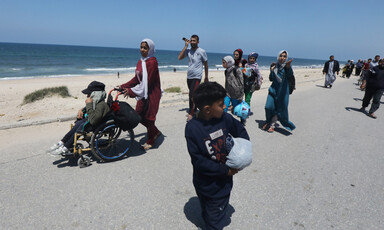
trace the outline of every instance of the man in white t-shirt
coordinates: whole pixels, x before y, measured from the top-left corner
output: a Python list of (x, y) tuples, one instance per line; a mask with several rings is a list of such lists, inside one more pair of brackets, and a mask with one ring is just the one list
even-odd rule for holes
[[(189, 60), (187, 75), (187, 82), (189, 90), (189, 108), (188, 121), (193, 118), (194, 113), (197, 109), (193, 102), (192, 97), (193, 99), (193, 94), (197, 87), (200, 83), (202, 78), (203, 66), (204, 64), (204, 69), (205, 75), (204, 82), (208, 82), (208, 60), (207, 55), (204, 49), (198, 47), (199, 39), (198, 35), (192, 35), (190, 39), (182, 39), (185, 41), (185, 45), (183, 49), (179, 54), (178, 59), (181, 60), (188, 56)], [(192, 45), (190, 49), (188, 49), (188, 44)]]
[(373, 67), (374, 68), (376, 66), (378, 66), (380, 58), (380, 55), (376, 55), (374, 59), (370, 64), (370, 71), (374, 73)]

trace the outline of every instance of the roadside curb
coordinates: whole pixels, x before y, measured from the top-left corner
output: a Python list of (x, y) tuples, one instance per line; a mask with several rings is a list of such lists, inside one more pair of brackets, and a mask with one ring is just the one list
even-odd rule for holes
[(63, 117), (52, 119), (42, 120), (23, 122), (13, 123), (6, 125), (0, 125), (0, 130), (4, 130), (8, 129), (25, 127), (39, 125), (47, 124), (57, 122), (62, 122), (71, 120), (75, 120), (75, 117), (73, 116), (66, 116), (68, 117)]

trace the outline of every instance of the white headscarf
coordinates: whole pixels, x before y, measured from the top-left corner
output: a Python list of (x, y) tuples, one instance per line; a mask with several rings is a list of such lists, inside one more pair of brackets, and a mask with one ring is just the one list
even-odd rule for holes
[(149, 51), (147, 57), (144, 58), (143, 56), (141, 59), (142, 61), (146, 61), (149, 58), (154, 56), (155, 50), (155, 46), (154, 42), (150, 39), (146, 38), (147, 39), (144, 39), (140, 42), (143, 43), (141, 42), (145, 42), (147, 43), (149, 47)]
[(227, 69), (229, 69), (233, 67), (235, 63), (235, 59), (234, 61), (233, 57), (229, 56), (225, 56), (223, 59), (227, 64)]
[(93, 110), (95, 110), (96, 106), (100, 101), (104, 101), (106, 97), (106, 92), (104, 91), (93, 91), (90, 95), (91, 99), (92, 97), (93, 103)]
[[(148, 75), (146, 67), (146, 60), (154, 56), (155, 50), (155, 46), (154, 42), (150, 39), (147, 38), (142, 40), (140, 44), (143, 42), (146, 42), (149, 48), (148, 55), (145, 57), (141, 57), (142, 73), (142, 80), (139, 84), (132, 88), (130, 89), (137, 95), (136, 100), (140, 100), (143, 98), (147, 99), (148, 97)], [(136, 76), (140, 82), (140, 78), (136, 72)]]
[(274, 71), (277, 81), (280, 83), (282, 82), (282, 80), (280, 76), (278, 76), (278, 72), (282, 70), (285, 66), (286, 64), (286, 60), (284, 63), (280, 63), (279, 60), (280, 55), (285, 52), (287, 55), (287, 60), (288, 58), (288, 52), (285, 50), (281, 50), (278, 54), (277, 59), (277, 63), (275, 68)]

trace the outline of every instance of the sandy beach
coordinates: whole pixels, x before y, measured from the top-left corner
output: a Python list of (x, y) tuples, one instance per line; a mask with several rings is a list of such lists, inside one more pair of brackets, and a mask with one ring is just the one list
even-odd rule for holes
[[(78, 110), (84, 106), (85, 97), (81, 92), (91, 81), (95, 80), (105, 83), (107, 91), (118, 85), (125, 83), (133, 77), (133, 74), (120, 74), (119, 78), (115, 75), (91, 76), (68, 77), (56, 78), (43, 78), (12, 80), (0, 80), (0, 129), (25, 126), (47, 122), (67, 120), (73, 118)], [(161, 101), (160, 108), (170, 106), (179, 105), (183, 108), (188, 106), (188, 90), (186, 82), (186, 72), (161, 72), (160, 74), (162, 87), (164, 90), (171, 87), (181, 87), (181, 93), (164, 93)], [(23, 105), (23, 100), (26, 95), (40, 89), (60, 86), (67, 86), (71, 97), (65, 98), (54, 96)], [(322, 69), (302, 69), (294, 68), (297, 86), (301, 88), (316, 81), (322, 84), (323, 78)], [(209, 77), (210, 81), (217, 81), (224, 86), (224, 75), (223, 71), (209, 71)], [(264, 80), (261, 91), (254, 92), (253, 97), (257, 97), (261, 92), (267, 89), (270, 85), (268, 78), (269, 70), (261, 70)], [(134, 98), (126, 99), (119, 97), (120, 100), (127, 100), (133, 107), (137, 101)]]

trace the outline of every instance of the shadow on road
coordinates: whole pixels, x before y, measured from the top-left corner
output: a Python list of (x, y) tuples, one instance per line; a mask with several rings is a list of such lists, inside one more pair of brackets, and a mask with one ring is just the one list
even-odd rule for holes
[(254, 121), (258, 124), (258, 128), (264, 131), (262, 128), (262, 126), (267, 122), (264, 120), (256, 120)]
[(288, 136), (292, 135), (292, 133), (287, 130), (283, 128), (280, 128), (278, 124), (275, 128), (275, 132), (277, 132), (283, 135)]
[(362, 113), (371, 118), (375, 119), (377, 118), (369, 114), (370, 113), (366, 111), (362, 111), (359, 109), (351, 107), (346, 107), (344, 108), (348, 111), (352, 111), (351, 110), (353, 111)]
[[(184, 212), (187, 219), (197, 227), (200, 228), (204, 229), (205, 225), (201, 215), (201, 208), (200, 203), (198, 197), (194, 196), (196, 197), (191, 197), (185, 205), (184, 208)], [(227, 226), (231, 223), (231, 219), (232, 215), (235, 211), (235, 210), (232, 205), (228, 204), (228, 208), (225, 222), (226, 220), (225, 226)]]
[[(352, 98), (356, 101), (362, 101), (362, 99), (358, 98)], [(380, 104), (384, 104), (384, 102), (380, 101)]]
[(326, 87), (323, 85), (316, 85), (316, 87), (324, 88), (331, 89), (331, 88)]
[(189, 108), (182, 108), (178, 110), (181, 111), (186, 111), (186, 113), (189, 113)]
[[(155, 143), (151, 149), (158, 149), (164, 141), (166, 137), (163, 132), (156, 140)], [(147, 139), (147, 134), (145, 133), (141, 133), (143, 134), (135, 135), (135, 139), (140, 136), (142, 136), (142, 138), (138, 141), (139, 147), (140, 149), (141, 147), (141, 145), (145, 144)], [(142, 148), (141, 150), (145, 153), (145, 152)], [(128, 154), (130, 155), (128, 156), (134, 156), (132, 155)], [(140, 153), (139, 155), (141, 155)], [(137, 156), (136, 154), (135, 156)]]
[(362, 101), (362, 99), (358, 98), (353, 98), (353, 100), (358, 101)]
[(367, 112), (366, 111), (362, 111), (358, 108), (350, 107), (346, 107), (344, 108), (348, 111), (353, 111), (362, 113), (367, 115)]
[[(287, 130), (283, 128), (282, 127), (281, 129), (279, 124), (276, 124), (275, 127), (275, 132), (277, 132), (283, 135), (288, 136), (293, 134)], [(269, 133), (265, 131), (267, 130), (263, 130), (263, 128), (262, 128), (265, 123), (265, 121), (263, 120), (255, 120), (256, 123), (258, 123), (258, 128), (266, 132), (267, 133)]]
[[(135, 134), (135, 139), (131, 147), (126, 156), (126, 157), (122, 158), (121, 160), (132, 157), (136, 157), (144, 154), (147, 152), (140, 146), (146, 142), (146, 133)], [(59, 159), (53, 162), (52, 164), (55, 165), (59, 168), (70, 167), (77, 167), (78, 165), (77, 163), (79, 158), (78, 156), (74, 156), (70, 155), (72, 156), (66, 156)], [(96, 159), (93, 155), (91, 151), (86, 151), (82, 153), (88, 156), (91, 158), (91, 162), (97, 162), (101, 164), (107, 163), (109, 164), (114, 162), (115, 161), (105, 162), (101, 162)], [(153, 149), (157, 149), (164, 141), (165, 137), (166, 136), (162, 135), (156, 140), (156, 142), (153, 148)], [(139, 141), (135, 141), (140, 137), (142, 137)]]
[(58, 168), (71, 167), (75, 167), (79, 166), (77, 164), (78, 158), (70, 156), (71, 157), (62, 157), (61, 159), (57, 160), (52, 163), (53, 165), (57, 165)]

